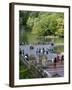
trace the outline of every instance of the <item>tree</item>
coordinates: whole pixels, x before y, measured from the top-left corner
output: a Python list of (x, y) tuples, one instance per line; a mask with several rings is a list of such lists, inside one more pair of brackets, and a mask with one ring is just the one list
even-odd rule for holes
[(26, 22), (28, 27), (29, 27), (30, 30), (32, 30), (32, 28), (36, 19), (37, 19), (39, 12), (30, 12), (29, 15), (27, 22)]
[(23, 27), (25, 28), (23, 29), (27, 29), (27, 21), (29, 17), (29, 13), (31, 12), (26, 11), (22, 12), (24, 11), (20, 11), (19, 15), (20, 17), (20, 21), (19, 19), (20, 23), (20, 28)]
[(56, 35), (60, 37), (64, 37), (64, 19), (62, 18), (58, 18), (57, 21), (57, 32), (55, 32)]
[[(32, 33), (40, 36), (50, 35), (54, 35), (57, 29), (56, 26), (57, 28), (57, 23), (55, 15), (49, 15), (46, 13), (42, 13), (44, 14), (40, 14), (39, 17), (39, 18), (36, 19), (34, 23), (34, 25), (32, 29)], [(41, 15), (42, 16), (40, 16), (40, 15)]]

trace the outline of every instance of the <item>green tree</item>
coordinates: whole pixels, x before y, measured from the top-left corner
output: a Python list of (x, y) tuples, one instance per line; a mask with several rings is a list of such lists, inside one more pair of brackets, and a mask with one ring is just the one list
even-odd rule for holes
[(64, 37), (64, 19), (62, 18), (58, 18), (57, 21), (57, 32), (55, 32), (56, 35), (60, 37)]
[[(50, 35), (54, 35), (57, 29), (57, 24), (56, 17), (53, 15), (48, 15), (47, 13), (45, 14), (41, 14), (40, 13), (39, 18), (36, 19), (34, 23), (34, 25), (32, 29), (32, 33), (40, 36)], [(41, 16), (40, 17), (40, 15), (41, 15)]]

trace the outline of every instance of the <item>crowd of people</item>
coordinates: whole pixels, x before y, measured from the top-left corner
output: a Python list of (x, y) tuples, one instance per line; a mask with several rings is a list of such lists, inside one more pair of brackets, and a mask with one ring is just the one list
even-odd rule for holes
[(48, 54), (48, 49), (45, 50), (44, 48), (37, 48), (36, 53), (37, 54)]
[[(41, 55), (39, 54), (44, 55), (48, 55), (49, 52), (47, 48), (46, 49), (44, 48), (37, 48), (36, 51), (36, 55)], [(64, 55), (59, 56), (58, 54), (54, 59), (53, 62), (54, 62), (54, 66), (56, 66), (57, 62), (61, 61), (61, 63), (64, 59)], [(20, 52), (20, 55), (24, 56), (25, 61), (26, 60), (29, 60), (29, 55), (28, 54), (24, 54), (24, 50), (20, 50), (19, 54)]]

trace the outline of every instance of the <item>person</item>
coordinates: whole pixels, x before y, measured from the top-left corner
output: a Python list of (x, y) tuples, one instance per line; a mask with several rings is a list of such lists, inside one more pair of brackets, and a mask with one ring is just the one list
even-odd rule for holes
[(60, 60), (59, 55), (57, 55), (57, 62), (61, 61)]
[(36, 54), (37, 56), (39, 52), (37, 47)]
[(45, 51), (45, 50), (43, 47), (42, 51), (43, 49), (43, 55)]
[(41, 51), (41, 50), (39, 47), (39, 55)]
[(61, 63), (64, 59), (64, 55), (62, 55), (61, 58)]
[(46, 49), (46, 54), (48, 54), (48, 49)]
[(46, 54), (48, 54), (48, 51), (46, 51)]
[(29, 60), (28, 55), (27, 53), (24, 57), (26, 59), (24, 60)]
[(54, 68), (56, 68), (56, 66), (57, 60), (55, 56), (54, 61)]
[(43, 49), (41, 49), (40, 52), (40, 54), (43, 54)]
[(21, 49), (19, 52), (20, 56), (22, 53)]
[(24, 56), (24, 50), (22, 51), (23, 53)]

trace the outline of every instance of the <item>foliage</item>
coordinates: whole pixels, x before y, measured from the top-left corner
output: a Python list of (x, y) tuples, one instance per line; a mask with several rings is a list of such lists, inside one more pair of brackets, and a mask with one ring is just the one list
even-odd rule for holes
[[(19, 78), (22, 79), (28, 79), (37, 78), (41, 78), (41, 76), (39, 72), (38, 73), (38, 69), (37, 69), (33, 66), (31, 65), (29, 69), (24, 63), (23, 63), (21, 59), (22, 59), (20, 55), (19, 64)], [(35, 57), (31, 58), (34, 59), (34, 58)]]
[(42, 14), (38, 21), (37, 20), (35, 24), (34, 24), (32, 32), (37, 35), (41, 36), (54, 35), (55, 31), (56, 31), (56, 27), (57, 23), (55, 17), (51, 15), (47, 15), (46, 13), (46, 15)]
[(20, 31), (21, 33), (22, 26), (23, 28), (23, 32), (25, 33), (22, 34), (20, 33), (20, 40), (27, 43), (29, 43), (27, 42), (31, 43), (35, 42), (33, 43), (39, 42), (43, 40), (45, 39), (40, 40), (42, 39), (37, 39), (42, 36), (44, 37), (47, 36), (55, 36), (62, 37), (63, 39), (64, 35), (64, 13), (60, 13), (50, 12), (41, 12), (35, 11), (37, 12), (33, 11), (20, 11)]

